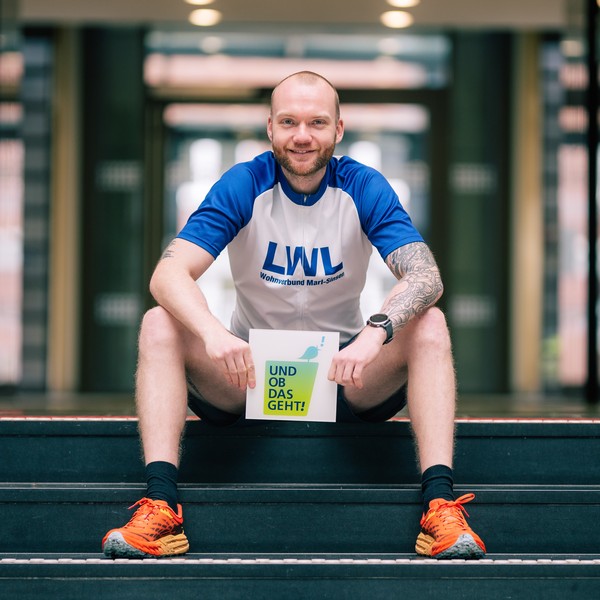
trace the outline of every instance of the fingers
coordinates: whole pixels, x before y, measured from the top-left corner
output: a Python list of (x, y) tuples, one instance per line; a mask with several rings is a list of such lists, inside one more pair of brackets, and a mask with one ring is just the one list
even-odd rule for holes
[(351, 385), (361, 389), (363, 386), (362, 373), (363, 375), (364, 368), (362, 364), (349, 361), (342, 361), (334, 359), (330, 367), (328, 374), (328, 379), (335, 382), (340, 385), (346, 386)]
[(256, 376), (255, 367), (253, 363), (252, 362), (248, 365), (247, 370), (247, 386), (253, 390), (256, 386)]
[(231, 383), (235, 386), (243, 390), (248, 387), (252, 389), (256, 386), (255, 368), (253, 364), (249, 364), (238, 370), (229, 373)]
[(256, 385), (255, 367), (249, 351), (237, 356), (233, 356), (225, 360), (225, 376), (233, 386), (243, 390), (247, 387), (254, 388)]

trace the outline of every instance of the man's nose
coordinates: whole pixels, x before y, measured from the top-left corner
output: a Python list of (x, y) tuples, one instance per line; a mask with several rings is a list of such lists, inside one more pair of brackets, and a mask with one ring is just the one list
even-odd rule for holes
[(298, 143), (308, 143), (311, 139), (311, 134), (309, 129), (306, 124), (300, 123), (297, 127), (294, 136), (294, 140)]

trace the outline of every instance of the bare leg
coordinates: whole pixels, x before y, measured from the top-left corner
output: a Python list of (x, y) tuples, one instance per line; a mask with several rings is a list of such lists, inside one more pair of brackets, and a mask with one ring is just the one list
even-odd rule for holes
[(180, 442), (185, 424), (187, 409), (187, 391), (185, 377), (185, 358), (182, 326), (162, 308), (156, 306), (145, 314), (140, 331), (138, 365), (136, 376), (136, 403), (145, 464), (156, 461), (165, 461), (179, 466)]
[(347, 387), (345, 391), (348, 402), (357, 411), (365, 410), (382, 402), (408, 380), (408, 408), (416, 443), (421, 472), (434, 465), (441, 464), (452, 467), (454, 440), (454, 425), (456, 386), (450, 338), (444, 315), (438, 308), (432, 308), (413, 320), (395, 336), (392, 342), (384, 347), (376, 361), (367, 367), (364, 378), (365, 386), (362, 390)]
[(206, 354), (203, 343), (195, 337), (162, 307), (156, 307), (145, 313), (140, 332), (138, 366), (136, 377), (136, 403), (145, 464), (156, 461), (164, 461), (179, 466), (180, 444), (187, 414), (187, 392), (186, 373), (190, 376), (205, 400), (228, 412), (239, 414), (243, 412), (245, 401), (245, 392), (231, 385), (221, 373), (215, 372), (214, 366)]
[(443, 314), (438, 309), (432, 309), (419, 318), (409, 337), (407, 349), (409, 378), (408, 389), (408, 409), (416, 441), (421, 472), (434, 465), (441, 464), (452, 467), (454, 444), (454, 426), (456, 395), (456, 385), (450, 338)]

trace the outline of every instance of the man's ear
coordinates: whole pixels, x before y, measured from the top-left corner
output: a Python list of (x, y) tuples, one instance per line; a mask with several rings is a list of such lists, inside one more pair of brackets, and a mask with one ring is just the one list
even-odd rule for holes
[(268, 118), (267, 129), (267, 135), (270, 141), (272, 142), (272, 121), (270, 117)]
[(336, 144), (340, 142), (343, 138), (344, 132), (344, 124), (342, 119), (339, 119), (336, 128)]

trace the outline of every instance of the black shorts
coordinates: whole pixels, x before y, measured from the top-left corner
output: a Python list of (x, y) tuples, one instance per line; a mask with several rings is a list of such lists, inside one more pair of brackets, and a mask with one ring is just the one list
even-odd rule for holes
[[(349, 405), (343, 395), (343, 387), (338, 384), (336, 422), (355, 423), (374, 423), (388, 421), (406, 406), (406, 385), (382, 403), (363, 412), (355, 413)], [(247, 422), (245, 414), (240, 415), (227, 412), (208, 403), (195, 392), (188, 390), (188, 406), (201, 420), (216, 426), (226, 426), (241, 425)]]
[[(387, 421), (393, 417), (406, 406), (407, 401), (406, 394), (406, 384), (391, 396), (380, 404), (359, 413), (355, 413), (346, 400), (343, 393), (343, 386), (337, 385), (337, 401), (336, 422), (355, 423), (374, 423)], [(245, 414), (240, 415), (227, 412), (211, 405), (203, 399), (193, 384), (188, 379), (188, 406), (200, 419), (212, 425), (222, 426), (244, 425), (247, 421)], [(354, 337), (348, 342), (340, 346), (340, 349), (353, 342)]]

